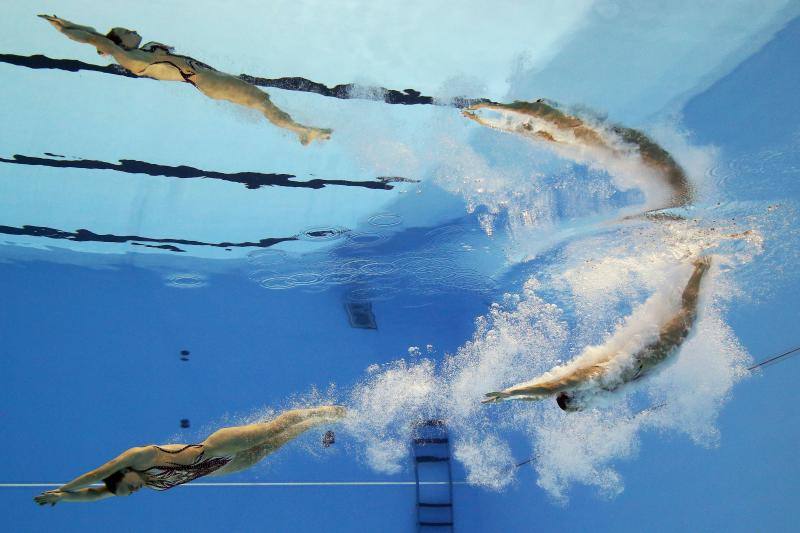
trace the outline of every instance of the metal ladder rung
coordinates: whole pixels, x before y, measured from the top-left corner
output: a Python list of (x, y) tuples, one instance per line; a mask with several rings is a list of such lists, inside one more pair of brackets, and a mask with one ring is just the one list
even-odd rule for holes
[(449, 461), (450, 457), (424, 456), (416, 456), (415, 458), (417, 462), (444, 462)]
[(439, 427), (443, 427), (444, 425), (444, 421), (442, 420), (427, 420), (417, 424), (418, 426)]
[[(415, 424), (419, 429), (412, 437), (412, 447), (415, 464), (414, 468), (416, 481), (417, 513), (418, 532), (423, 531), (427, 527), (448, 528), (444, 531), (452, 531), (454, 524), (454, 514), (451, 460), (449, 438), (444, 420), (436, 419), (429, 419)], [(441, 493), (430, 493), (420, 490), (420, 477), (423, 473), (429, 479), (445, 479), (436, 483), (446, 485), (447, 495)], [(421, 496), (426, 496), (434, 501), (421, 501)], [(440, 448), (433, 448), (421, 449), (427, 445), (440, 446)], [(445, 465), (443, 470), (439, 465)], [(432, 466), (426, 467), (426, 463)]]
[(412, 440), (416, 444), (445, 444), (449, 442), (449, 438), (416, 438)]

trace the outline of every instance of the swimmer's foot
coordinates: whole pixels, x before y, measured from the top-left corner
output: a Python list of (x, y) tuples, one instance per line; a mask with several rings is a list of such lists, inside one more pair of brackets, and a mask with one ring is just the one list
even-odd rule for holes
[(319, 415), (327, 421), (334, 422), (339, 420), (345, 417), (347, 413), (346, 408), (342, 406), (323, 406), (318, 408)]
[(343, 418), (347, 415), (347, 411), (345, 407), (343, 406), (333, 406), (333, 415), (337, 420)]
[(693, 266), (699, 271), (704, 272), (710, 268), (711, 262), (711, 256), (704, 256), (697, 259), (693, 262)]
[(299, 139), (302, 145), (306, 146), (316, 139), (322, 141), (330, 139), (332, 133), (332, 129), (326, 129), (310, 128), (299, 134)]

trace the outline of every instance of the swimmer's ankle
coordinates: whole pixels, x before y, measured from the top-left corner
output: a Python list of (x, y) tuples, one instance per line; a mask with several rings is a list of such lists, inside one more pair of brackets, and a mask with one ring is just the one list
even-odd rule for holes
[(345, 417), (347, 413), (346, 408), (342, 406), (338, 405), (332, 405), (323, 407), (327, 412), (325, 413), (325, 417), (331, 420), (338, 420)]
[(301, 144), (305, 146), (309, 144), (313, 141), (316, 140), (324, 141), (329, 139), (333, 130), (329, 129), (308, 128), (297, 133)]

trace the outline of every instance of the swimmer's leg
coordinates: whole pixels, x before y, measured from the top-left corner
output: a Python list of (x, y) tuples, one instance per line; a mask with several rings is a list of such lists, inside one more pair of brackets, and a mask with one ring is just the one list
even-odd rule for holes
[(271, 122), (277, 126), (295, 132), (298, 136), (301, 144), (307, 145), (315, 139), (326, 140), (330, 138), (332, 131), (331, 129), (322, 129), (305, 126), (295, 122), (290, 115), (279, 108), (272, 103), (268, 95), (262, 91), (258, 91), (264, 95), (258, 105), (253, 107), (259, 111)]
[[(247, 469), (258, 463), (271, 454), (303, 433), (320, 425), (337, 421), (345, 409), (335, 407), (333, 409), (324, 407), (322, 413), (318, 410), (310, 416), (302, 410), (287, 412), (283, 418), (279, 417), (274, 422), (279, 422), (281, 428), (274, 435), (255, 447), (237, 452), (232, 462), (211, 475), (224, 475)], [(322, 416), (313, 416), (317, 414)]]
[(707, 256), (701, 258), (694, 262), (694, 271), (684, 290), (682, 297), (682, 307), (684, 312), (692, 313), (696, 311), (698, 301), (700, 285), (703, 277), (710, 267), (711, 263), (711, 258)]
[(282, 446), (298, 437), (305, 432), (318, 426), (337, 421), (339, 419), (321, 418), (311, 418), (297, 423), (287, 428), (276, 437), (274, 444), (276, 448)]
[(313, 408), (291, 410), (283, 413), (272, 421), (268, 423), (276, 434), (291, 431), (298, 425), (312, 423), (321, 424), (338, 421), (345, 416), (346, 412), (345, 408), (341, 406), (322, 406)]
[(298, 135), (301, 143), (305, 145), (316, 139), (324, 140), (330, 138), (331, 130), (308, 127), (294, 121), (289, 114), (279, 108), (272, 103), (267, 93), (250, 84), (236, 77), (223, 73), (199, 68), (189, 81), (209, 98), (225, 100), (259, 111), (271, 122), (275, 125), (293, 132)]
[(274, 437), (267, 440), (267, 442), (249, 449), (237, 452), (233, 460), (222, 468), (212, 473), (212, 476), (222, 476), (247, 469), (260, 462), (266, 457), (298, 437), (303, 433), (327, 422), (334, 422), (334, 420), (328, 420), (324, 417), (313, 417), (289, 426)]
[(342, 406), (323, 406), (309, 409), (297, 409), (285, 412), (270, 422), (220, 429), (206, 439), (202, 444), (209, 454), (218, 456), (231, 455), (251, 449), (255, 447), (264, 446), (275, 449), (295, 438), (303, 432), (316, 426), (337, 421), (344, 417), (346, 412)]

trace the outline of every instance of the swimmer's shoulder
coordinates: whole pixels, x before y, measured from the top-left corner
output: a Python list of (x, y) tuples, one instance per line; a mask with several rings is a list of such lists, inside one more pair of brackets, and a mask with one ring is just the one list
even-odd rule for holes
[(114, 56), (118, 63), (127, 69), (135, 73), (142, 70), (155, 61), (154, 53), (139, 49), (129, 49), (120, 54), (116, 54)]

